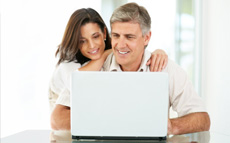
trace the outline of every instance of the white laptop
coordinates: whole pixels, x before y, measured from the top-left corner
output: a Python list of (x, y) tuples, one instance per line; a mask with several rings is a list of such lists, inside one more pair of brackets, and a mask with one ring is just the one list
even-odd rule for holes
[(136, 140), (134, 139), (143, 140), (152, 140), (156, 139), (162, 140), (166, 139), (167, 131), (169, 94), (168, 93), (169, 88), (168, 85), (168, 73), (148, 72), (81, 72), (77, 71), (72, 74), (71, 89), (71, 133), (73, 139), (121, 139), (125, 140), (127, 139)]

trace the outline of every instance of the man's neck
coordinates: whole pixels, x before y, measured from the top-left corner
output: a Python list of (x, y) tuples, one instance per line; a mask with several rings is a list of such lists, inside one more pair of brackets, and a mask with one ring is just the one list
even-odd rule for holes
[(131, 67), (124, 66), (120, 66), (121, 70), (124, 71), (137, 71), (139, 69), (140, 65), (137, 67), (133, 67), (129, 66)]
[(142, 54), (142, 57), (132, 64), (126, 65), (119, 65), (122, 71), (138, 71), (139, 67), (140, 68), (142, 61), (143, 55), (145, 54)]

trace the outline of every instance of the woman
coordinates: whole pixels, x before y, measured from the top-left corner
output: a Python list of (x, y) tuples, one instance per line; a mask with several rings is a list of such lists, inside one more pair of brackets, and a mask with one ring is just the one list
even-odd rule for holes
[[(70, 18), (65, 31), (63, 39), (57, 50), (56, 56), (59, 56), (59, 60), (57, 66), (50, 83), (50, 101), (51, 109), (53, 109), (51, 116), (51, 125), (54, 130), (70, 130), (70, 77), (72, 72), (77, 70), (82, 71), (99, 71), (102, 67), (104, 62), (107, 57), (111, 52), (111, 41), (109, 35), (108, 30), (103, 20), (98, 13), (94, 10), (90, 8), (86, 9), (82, 8), (74, 12)], [(152, 59), (152, 67), (158, 67), (154, 70), (158, 71), (167, 64), (167, 55), (161, 50), (159, 50), (153, 54)], [(53, 108), (56, 102), (56, 105), (54, 109)], [(158, 53), (159, 57), (156, 56)], [(150, 61), (147, 63), (150, 64)]]

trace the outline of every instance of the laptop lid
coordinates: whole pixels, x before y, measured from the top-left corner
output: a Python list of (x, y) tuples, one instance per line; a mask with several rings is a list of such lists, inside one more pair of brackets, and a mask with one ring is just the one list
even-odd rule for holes
[(169, 101), (168, 96), (168, 73), (144, 72), (81, 72), (77, 71), (72, 74), (71, 105), (71, 128), (72, 138), (77, 139), (160, 139), (165, 139), (167, 134), (168, 110), (168, 105)]

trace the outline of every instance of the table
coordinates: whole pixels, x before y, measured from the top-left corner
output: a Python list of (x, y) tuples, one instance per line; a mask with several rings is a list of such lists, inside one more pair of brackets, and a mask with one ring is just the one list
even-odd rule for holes
[(73, 140), (71, 139), (71, 135), (69, 131), (60, 131), (40, 130), (27, 130), (22, 132), (21, 132), (1, 139), (1, 143), (149, 143), (151, 142), (156, 143), (154, 142), (161, 143), (229, 143), (230, 141), (230, 136), (218, 133), (212, 132), (207, 131), (203, 132), (194, 133), (181, 135), (167, 136), (167, 140), (165, 141), (128, 141), (114, 140), (110, 141), (102, 140), (98, 140), (94, 141), (90, 140), (80, 140), (82, 141), (77, 140)]

